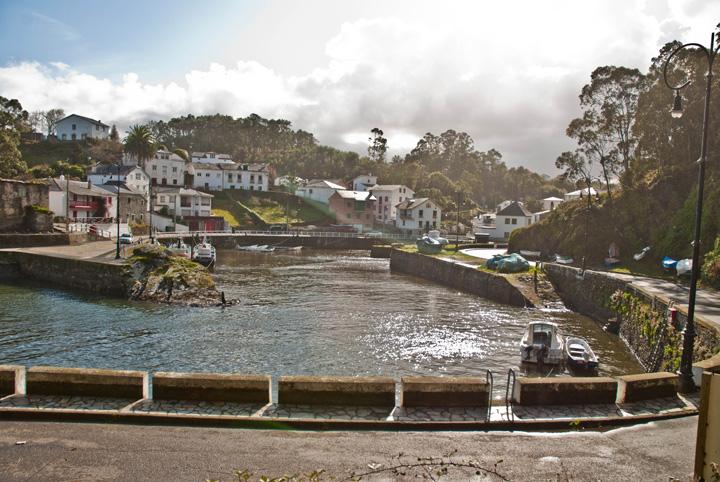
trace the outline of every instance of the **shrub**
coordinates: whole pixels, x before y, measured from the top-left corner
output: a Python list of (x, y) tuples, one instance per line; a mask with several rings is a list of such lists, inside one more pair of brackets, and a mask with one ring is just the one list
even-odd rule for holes
[(702, 266), (702, 279), (709, 285), (720, 290), (720, 236), (715, 241), (714, 248), (705, 255), (704, 262)]

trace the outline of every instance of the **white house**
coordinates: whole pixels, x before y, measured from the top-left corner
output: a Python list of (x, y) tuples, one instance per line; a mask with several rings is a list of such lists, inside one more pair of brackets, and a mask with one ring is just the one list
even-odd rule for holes
[(145, 162), (145, 171), (150, 177), (154, 185), (165, 186), (185, 186), (185, 175), (188, 169), (186, 160), (174, 153), (163, 150), (158, 150), (154, 156)]
[(263, 164), (247, 164), (225, 163), (216, 164), (200, 163), (193, 162), (188, 168), (188, 172), (193, 175), (192, 187), (213, 191), (229, 189), (247, 190), (254, 191), (267, 191), (269, 184), (269, 169), (267, 165)]
[(368, 191), (369, 189), (377, 184), (377, 176), (373, 176), (371, 173), (366, 175), (360, 175), (354, 178), (352, 182), (352, 190), (360, 192), (361, 191)]
[(559, 204), (563, 202), (563, 199), (556, 197), (549, 197), (542, 200), (543, 204), (543, 211), (551, 211), (555, 209)]
[(527, 226), (532, 224), (532, 213), (527, 210), (520, 202), (514, 201), (496, 213), (495, 220), (495, 229), (484, 230), (483, 232), (489, 232), (491, 239), (508, 239), (511, 232), (518, 228)]
[(203, 189), (207, 191), (213, 191), (222, 190), (224, 187), (224, 174), (222, 166), (218, 164), (212, 164), (193, 162), (188, 168), (188, 173), (193, 176), (192, 187)]
[(116, 165), (104, 164), (96, 164), (87, 175), (87, 179), (94, 185), (100, 186), (109, 183), (120, 182), (126, 185), (134, 191), (143, 195), (149, 207), (149, 190), (150, 176), (140, 167), (136, 165), (134, 166), (121, 165), (118, 173), (118, 168)]
[(285, 175), (274, 178), (274, 186), (279, 187), (293, 188), (294, 187), (303, 186), (307, 184), (307, 180), (296, 176), (288, 175)]
[(50, 180), (49, 189), (49, 208), (56, 216), (67, 217), (78, 220), (85, 220), (91, 218), (108, 218), (113, 217), (116, 194), (103, 189), (86, 181), (66, 181), (62, 175), (60, 178)]
[(419, 198), (415, 199), (407, 199), (401, 202), (396, 205), (397, 213), (396, 227), (411, 234), (421, 234), (430, 230), (439, 229), (441, 221), (441, 210), (438, 205), (428, 198)]
[(487, 233), (491, 230), (495, 231), (496, 221), (496, 213), (481, 213), (474, 217), (473, 217), (471, 221), (474, 233)]
[(414, 198), (414, 191), (408, 187), (403, 185), (376, 185), (366, 189), (375, 196), (377, 200), (375, 204), (375, 219), (380, 222), (387, 224), (391, 224), (397, 219), (397, 205), (405, 200)]
[(79, 140), (83, 140), (91, 138), (96, 139), (107, 139), (109, 136), (109, 126), (97, 120), (75, 114), (72, 114), (56, 122), (55, 132), (58, 139), (64, 141)]
[(599, 193), (592, 187), (586, 188), (567, 193), (563, 196), (565, 201), (569, 201), (581, 198), (582, 197), (587, 196), (588, 192), (593, 196), (595, 196)]
[(212, 204), (213, 195), (206, 193), (180, 187), (157, 187), (153, 192), (155, 198), (154, 209), (161, 210), (164, 206), (171, 215), (179, 216), (183, 217), (188, 216), (211, 216)]
[(329, 198), (338, 190), (345, 190), (345, 187), (330, 181), (322, 180), (315, 180), (309, 182), (304, 186), (298, 188), (295, 193), (297, 196), (306, 198), (325, 204), (329, 204)]
[(211, 152), (192, 152), (191, 157), (191, 161), (194, 163), (221, 164), (232, 164), (233, 161), (230, 155), (226, 154)]

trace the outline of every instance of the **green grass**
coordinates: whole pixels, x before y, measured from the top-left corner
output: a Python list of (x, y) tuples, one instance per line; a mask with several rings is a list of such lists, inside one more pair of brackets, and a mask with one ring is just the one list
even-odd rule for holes
[(323, 224), (329, 222), (334, 222), (334, 218), (323, 204), (324, 209), (296, 196), (285, 196), (278, 193), (243, 191), (232, 191), (224, 191), (228, 197), (240, 203), (246, 208), (256, 214), (266, 224), (280, 224), (289, 221), (286, 211), (289, 200), (290, 210), (289, 223), (294, 224), (298, 223), (305, 224)]
[(67, 160), (71, 163), (75, 163), (86, 164), (89, 153), (88, 146), (80, 142), (58, 142), (54, 143), (48, 142), (39, 142), (35, 143), (25, 143), (20, 146), (20, 150), (23, 158), (30, 167), (42, 164), (50, 165), (57, 161), (63, 161)]

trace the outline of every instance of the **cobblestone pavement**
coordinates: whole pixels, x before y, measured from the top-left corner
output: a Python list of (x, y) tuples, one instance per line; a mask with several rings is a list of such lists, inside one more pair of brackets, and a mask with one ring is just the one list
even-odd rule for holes
[(302, 405), (293, 405), (282, 404), (278, 405), (269, 405), (262, 415), (271, 418), (293, 418), (316, 419), (355, 420), (391, 420), (392, 408), (385, 407), (347, 406), (324, 406)]
[(237, 403), (231, 402), (186, 401), (164, 400), (143, 400), (133, 405), (130, 410), (135, 412), (173, 414), (210, 415), (249, 417), (257, 414), (263, 409), (264, 405), (260, 404)]
[(36, 395), (30, 396), (17, 395), (4, 398), (0, 402), (0, 408), (30, 408), (53, 409), (92, 410), (114, 411), (118, 411), (127, 406), (135, 401), (130, 399), (108, 398), (69, 396), (56, 396)]
[(447, 407), (443, 408), (427, 407), (396, 407), (393, 413), (393, 419), (399, 421), (486, 421), (488, 413), (488, 408), (458, 407)]

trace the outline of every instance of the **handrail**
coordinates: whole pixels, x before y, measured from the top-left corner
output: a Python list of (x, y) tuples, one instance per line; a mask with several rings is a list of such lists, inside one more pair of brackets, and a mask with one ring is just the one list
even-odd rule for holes
[(494, 379), (491, 370), (487, 369), (486, 372), (486, 381), (489, 381), (488, 403), (488, 407), (486, 417), (486, 421), (489, 422), (491, 417), (491, 414), (493, 395)]
[[(514, 422), (514, 413), (510, 409), (512, 405), (512, 401), (509, 397), (509, 391), (511, 396), (514, 392), (514, 388), (516, 380), (516, 376), (514, 371), (511, 367), (508, 371), (505, 399), (506, 414), (509, 420)], [(512, 391), (510, 388), (510, 379), (512, 375)]]

